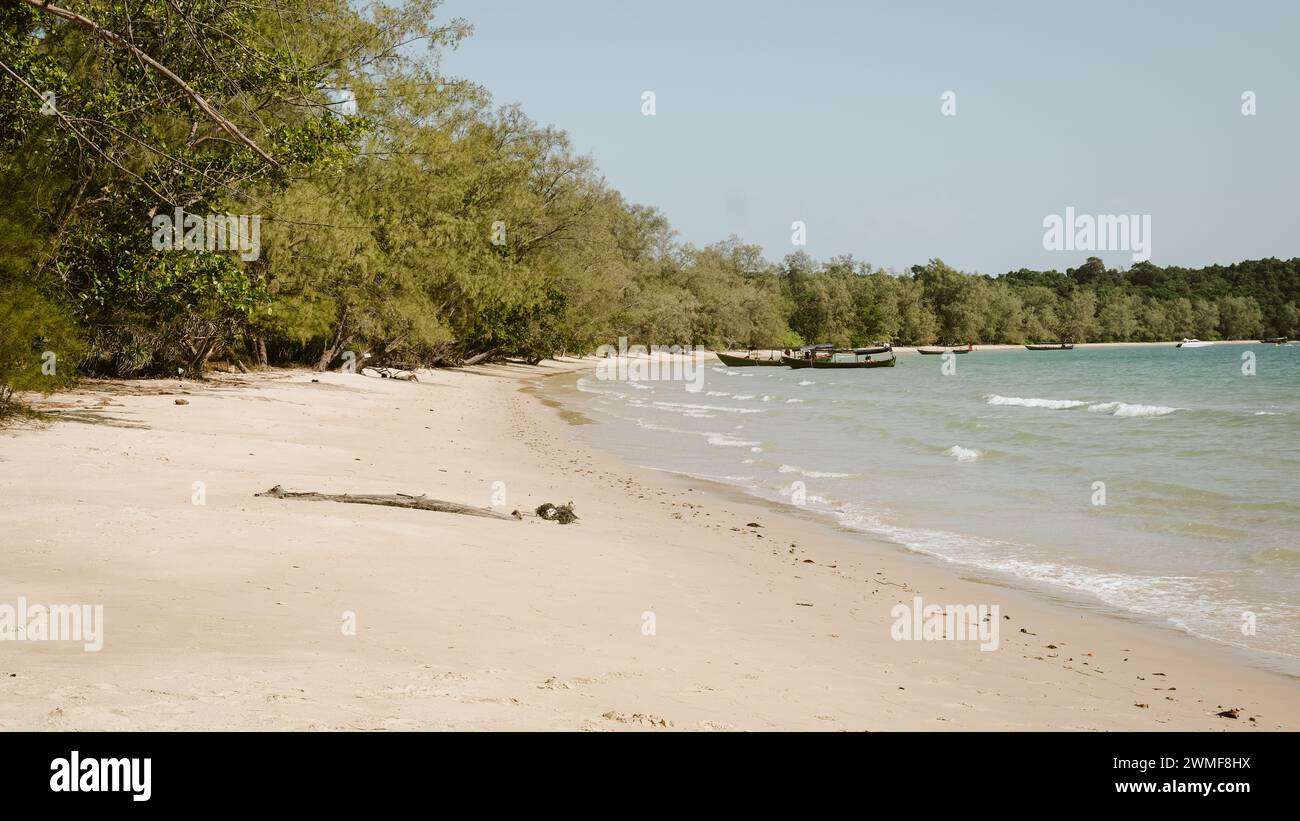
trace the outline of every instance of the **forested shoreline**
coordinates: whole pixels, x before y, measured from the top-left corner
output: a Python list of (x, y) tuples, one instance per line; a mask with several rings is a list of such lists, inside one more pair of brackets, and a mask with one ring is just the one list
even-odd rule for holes
[[(51, 390), (79, 374), (130, 376), (201, 371), (214, 360), (335, 368), (348, 350), (373, 362), (411, 367), (584, 353), (623, 336), (636, 343), (726, 348), (787, 347), (807, 342), (927, 344), (1122, 341), (1300, 336), (1300, 260), (1263, 259), (1190, 270), (1143, 263), (1115, 271), (1093, 258), (1063, 272), (1019, 270), (991, 276), (958, 272), (937, 259), (894, 273), (845, 256), (820, 262), (799, 251), (775, 263), (735, 236), (701, 249), (678, 241), (663, 213), (625, 200), (560, 130), (534, 123), (516, 106), (496, 107), (485, 89), (441, 73), (438, 57), (470, 34), (467, 22), (438, 18), (436, 0), (356, 7), (345, 0), (178, 0), (166, 3), (16, 0), (0, 12), (0, 406), (17, 390)], [(154, 220), (178, 208), (193, 215), (258, 215), (261, 245), (256, 255), (194, 247), (159, 249)]]

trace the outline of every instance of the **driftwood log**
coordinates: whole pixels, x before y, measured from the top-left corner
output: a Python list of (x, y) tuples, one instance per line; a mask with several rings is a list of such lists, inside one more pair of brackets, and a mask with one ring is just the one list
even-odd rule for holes
[(480, 508), (443, 500), (431, 499), (423, 495), (416, 496), (399, 493), (386, 495), (372, 494), (324, 494), (316, 492), (298, 492), (284, 490), (279, 484), (266, 491), (254, 496), (311, 501), (326, 501), (408, 508), (437, 512), (452, 513), (513, 521), (518, 520), (518, 516), (506, 515), (488, 508)]
[(578, 519), (572, 501), (565, 505), (543, 504), (536, 508), (534, 512), (514, 511), (508, 516), (490, 508), (475, 507), (453, 502), (429, 498), (422, 494), (418, 496), (398, 493), (388, 495), (376, 494), (324, 494), (316, 492), (288, 491), (277, 485), (264, 492), (253, 494), (258, 497), (315, 501), (326, 501), (396, 507), (484, 517), (512, 521), (520, 520), (526, 516), (539, 518), (564, 524), (570, 524)]
[(372, 371), (378, 374), (382, 378), (391, 378), (405, 381), (418, 382), (418, 377), (414, 372), (409, 370), (384, 366), (365, 366), (360, 371), (361, 375), (369, 376), (368, 371)]

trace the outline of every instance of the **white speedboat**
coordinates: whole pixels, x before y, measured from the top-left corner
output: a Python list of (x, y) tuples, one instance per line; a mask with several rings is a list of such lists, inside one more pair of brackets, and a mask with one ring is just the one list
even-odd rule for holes
[(1176, 345), (1179, 348), (1198, 348), (1211, 346), (1214, 342), (1203, 341), (1196, 339), (1188, 339), (1186, 338)]

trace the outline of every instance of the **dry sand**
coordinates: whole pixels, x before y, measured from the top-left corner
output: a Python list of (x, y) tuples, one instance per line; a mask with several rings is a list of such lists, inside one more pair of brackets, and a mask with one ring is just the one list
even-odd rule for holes
[[(762, 504), (633, 467), (576, 444), (565, 414), (527, 387), (539, 377), (579, 366), (573, 362), (421, 374), (421, 383), (288, 371), (191, 382), (90, 383), (40, 403), (63, 421), (0, 431), (0, 537), (4, 558), (0, 602), (102, 603), (106, 636), (101, 652), (84, 652), (78, 644), (0, 640), (0, 727), (14, 729), (814, 729), (818, 730), (989, 729), (1257, 730), (1300, 727), (1300, 693), (1294, 680), (1252, 668), (1195, 639), (961, 576), (959, 571)], [(573, 500), (581, 520), (567, 527), (538, 520), (504, 521), (413, 510), (253, 497), (277, 483), (289, 489), (363, 493), (405, 492), (485, 506), (503, 489), (506, 511)], [(928, 603), (997, 603), (1003, 616), (999, 650), (982, 653), (975, 641), (892, 641), (890, 607), (917, 594)], [(206, 505), (194, 505), (195, 482), (204, 482)], [(1236, 720), (1214, 715), (1225, 708), (1242, 708)], [(355, 636), (344, 632), (348, 612), (355, 615)]]

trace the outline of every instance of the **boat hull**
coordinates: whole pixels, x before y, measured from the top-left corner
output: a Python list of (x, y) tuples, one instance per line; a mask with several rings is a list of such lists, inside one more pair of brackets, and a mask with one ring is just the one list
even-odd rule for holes
[(894, 367), (897, 359), (894, 355), (888, 359), (880, 360), (867, 360), (856, 362), (843, 362), (825, 361), (821, 362), (813, 361), (808, 365), (815, 369), (839, 369), (872, 368)]
[(747, 357), (736, 356), (720, 353), (715, 353), (720, 362), (730, 367), (748, 367), (757, 365), (756, 361), (752, 360)]
[(769, 366), (781, 366), (785, 364), (778, 358), (763, 359), (754, 357), (744, 356), (738, 356), (716, 352), (714, 353), (723, 364), (732, 367)]
[(1033, 351), (1073, 350), (1074, 344), (1041, 345), (1035, 344), (1027, 344), (1024, 348)]

